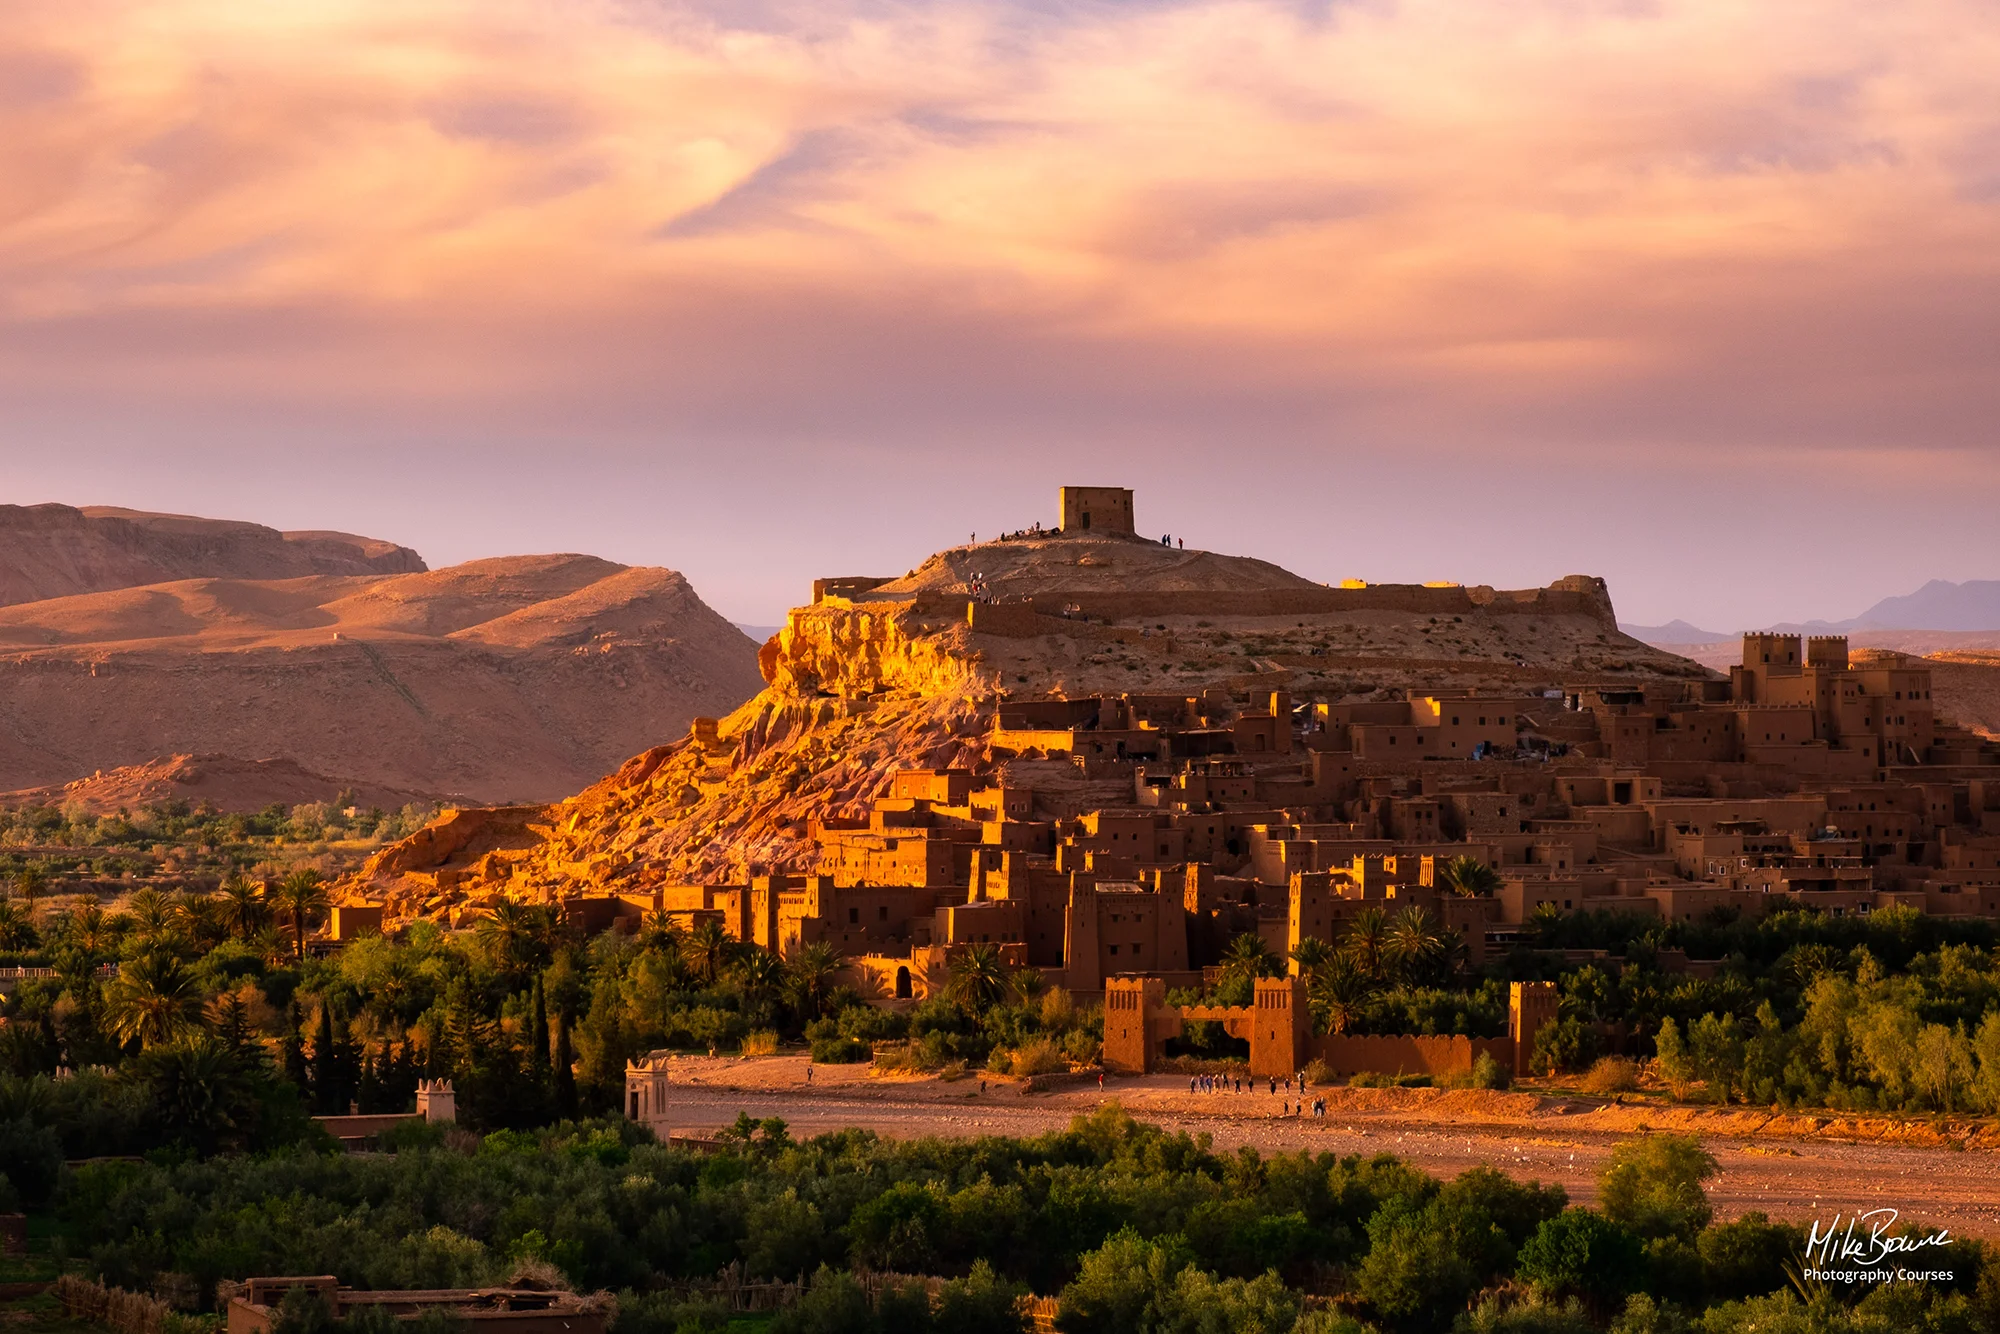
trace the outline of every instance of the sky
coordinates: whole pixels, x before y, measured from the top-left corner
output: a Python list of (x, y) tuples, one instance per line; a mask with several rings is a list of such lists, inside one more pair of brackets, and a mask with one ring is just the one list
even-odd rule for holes
[(971, 534), (1052, 521), (1059, 484), (1133, 486), (1142, 530), (1276, 561), (1309, 577), (1537, 585), (1572, 572), (1604, 575), (1624, 621), (1687, 619), (1712, 630), (1852, 614), (1931, 579), (2000, 578), (2000, 19), (1974, 0), (1674, 0), (1362, 3), (774, 0), (8, 0), (0, 20), (0, 500), (123, 505), (391, 537), (440, 565), (481, 556), (567, 549), (678, 569), (734, 620), (775, 623), (820, 574), (896, 574)]

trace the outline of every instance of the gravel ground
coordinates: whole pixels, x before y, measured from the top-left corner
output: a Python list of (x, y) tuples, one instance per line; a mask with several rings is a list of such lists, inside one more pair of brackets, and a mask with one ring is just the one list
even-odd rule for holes
[[(1325, 1120), (1276, 1116), (1287, 1098), (1265, 1094), (1190, 1095), (1185, 1076), (1113, 1077), (1101, 1093), (1094, 1082), (1046, 1093), (1025, 1093), (1018, 1083), (990, 1081), (982, 1093), (978, 1076), (954, 1081), (870, 1078), (866, 1067), (815, 1067), (808, 1086), (803, 1058), (785, 1056), (756, 1060), (689, 1058), (678, 1064), (667, 1102), (672, 1130), (700, 1131), (727, 1125), (739, 1112), (784, 1118), (795, 1136), (861, 1126), (886, 1136), (1030, 1136), (1065, 1127), (1075, 1117), (1115, 1100), (1140, 1118), (1174, 1131), (1211, 1135), (1217, 1148), (1393, 1154), (1444, 1177), (1478, 1164), (1492, 1165), (1517, 1177), (1559, 1183), (1581, 1204), (1595, 1198), (1594, 1179), (1612, 1148), (1630, 1134), (1565, 1124), (1562, 1112), (1481, 1118), (1394, 1090), (1371, 1091), (1364, 1107), (1341, 1107), (1349, 1091), (1337, 1090)], [(1947, 1227), (1957, 1234), (2000, 1238), (2000, 1153), (1829, 1138), (1711, 1135), (1704, 1139), (1722, 1167), (1707, 1189), (1719, 1215), (1729, 1218), (1754, 1209), (1799, 1222), (1885, 1206), (1900, 1209), (1903, 1220)], [(1533, 1099), (1494, 1099), (1518, 1107)]]

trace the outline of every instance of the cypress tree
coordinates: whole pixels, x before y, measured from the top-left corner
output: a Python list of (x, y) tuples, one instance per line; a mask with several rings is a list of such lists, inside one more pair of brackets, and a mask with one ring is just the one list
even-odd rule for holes
[(554, 1082), (558, 1114), (565, 1119), (573, 1119), (577, 1111), (577, 1098), (571, 1046), (569, 1016), (559, 1010), (556, 1021), (555, 1039)]
[(308, 1068), (302, 1040), (303, 1021), (298, 1003), (295, 997), (288, 1006), (288, 1021), (282, 1050), (284, 1069), (287, 1077), (300, 1091), (302, 1096), (307, 1095), (309, 1088)]
[(335, 1100), (340, 1094), (340, 1081), (333, 1032), (330, 1004), (323, 999), (319, 1009), (312, 1061), (313, 1087), (313, 1099), (321, 1115), (337, 1115), (346, 1110), (344, 1106), (335, 1106)]
[(550, 1034), (544, 984), (541, 976), (537, 975), (533, 984), (531, 1014), (527, 1045), (529, 1079), (538, 1091), (544, 1091), (548, 1088), (550, 1072)]

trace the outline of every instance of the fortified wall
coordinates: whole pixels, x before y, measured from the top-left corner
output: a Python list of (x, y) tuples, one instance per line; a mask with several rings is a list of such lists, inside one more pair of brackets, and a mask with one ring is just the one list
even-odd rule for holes
[(1163, 978), (1121, 976), (1105, 981), (1103, 1059), (1106, 1069), (1129, 1074), (1151, 1073), (1165, 1057), (1165, 1043), (1180, 1036), (1187, 1021), (1220, 1022), (1230, 1036), (1248, 1041), (1250, 1074), (1263, 1079), (1290, 1076), (1315, 1058), (1325, 1063), (1337, 1078), (1364, 1072), (1440, 1076), (1469, 1073), (1481, 1055), (1488, 1055), (1518, 1076), (1527, 1074), (1537, 1032), (1556, 1018), (1557, 998), (1553, 982), (1515, 982), (1510, 987), (1509, 1037), (1493, 1039), (1445, 1036), (1312, 1035), (1305, 983), (1299, 977), (1259, 978), (1254, 983), (1252, 1004), (1244, 1007), (1177, 1007), (1166, 1004)]

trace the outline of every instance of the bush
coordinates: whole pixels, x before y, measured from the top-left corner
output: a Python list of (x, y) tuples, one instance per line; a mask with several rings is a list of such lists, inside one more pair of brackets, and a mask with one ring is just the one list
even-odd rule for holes
[(54, 1130), (46, 1126), (40, 1126), (25, 1116), (0, 1122), (0, 1162), (7, 1163), (7, 1173), (14, 1189), (27, 1204), (34, 1205), (44, 1203), (54, 1191), (64, 1165), (63, 1147)]
[(740, 1054), (747, 1057), (762, 1057), (776, 1055), (779, 1046), (778, 1033), (770, 1030), (758, 1030), (749, 1033), (743, 1038), (740, 1049)]
[(1542, 1026), (1536, 1034), (1530, 1064), (1532, 1069), (1546, 1075), (1574, 1072), (1588, 1068), (1598, 1053), (1600, 1042), (1597, 1030), (1572, 1016)]
[(1712, 1298), (1740, 1299), (1772, 1292), (1787, 1285), (1786, 1265), (1802, 1260), (1806, 1238), (1802, 1230), (1793, 1225), (1771, 1222), (1763, 1212), (1751, 1212), (1736, 1220), (1704, 1229), (1697, 1238), (1696, 1249), (1701, 1261), (1703, 1284)]
[(1432, 1087), (1435, 1081), (1428, 1074), (1390, 1074), (1375, 1072), (1360, 1072), (1349, 1078), (1348, 1086), (1358, 1088), (1409, 1088)]
[(1458, 1089), (1474, 1088), (1496, 1090), (1511, 1086), (1512, 1072), (1489, 1053), (1481, 1052), (1469, 1070), (1445, 1076), (1440, 1082), (1442, 1087)]
[(1061, 1072), (1068, 1070), (1069, 1061), (1055, 1043), (1046, 1038), (1039, 1038), (1012, 1050), (1007, 1072), (1019, 1077)]
[(867, 1043), (857, 1039), (845, 1037), (835, 1037), (814, 1040), (811, 1045), (811, 1058), (815, 1063), (828, 1064), (846, 1064), (866, 1062), (873, 1057), (873, 1048)]
[(1583, 1081), (1585, 1091), (1597, 1096), (1610, 1097), (1635, 1090), (1638, 1086), (1638, 1070), (1635, 1062), (1621, 1057), (1607, 1056), (1599, 1059), (1591, 1066)]
[(1708, 1224), (1713, 1214), (1700, 1183), (1717, 1171), (1716, 1161), (1694, 1137), (1661, 1135), (1629, 1140), (1617, 1145), (1599, 1179), (1600, 1205), (1606, 1217), (1647, 1238), (1692, 1238)]
[(1601, 1302), (1621, 1298), (1639, 1286), (1644, 1274), (1642, 1242), (1632, 1231), (1589, 1209), (1571, 1208), (1542, 1223), (1518, 1252), (1516, 1276), (1546, 1296), (1555, 1298), (1579, 1295)]

